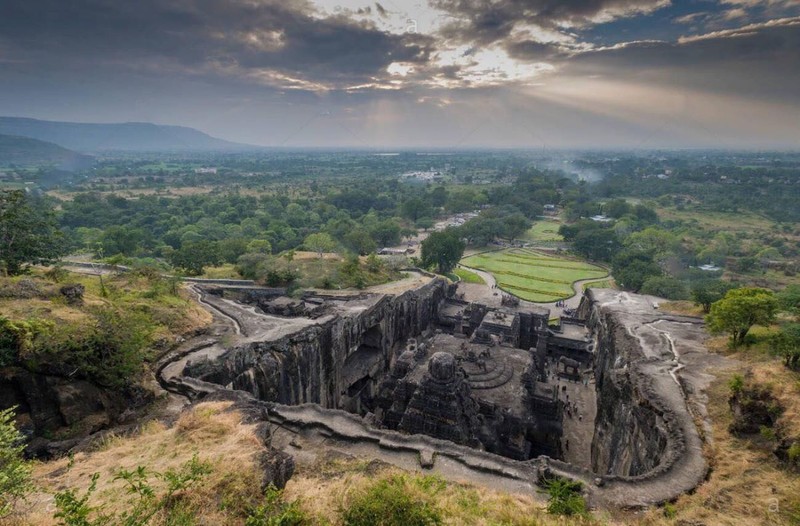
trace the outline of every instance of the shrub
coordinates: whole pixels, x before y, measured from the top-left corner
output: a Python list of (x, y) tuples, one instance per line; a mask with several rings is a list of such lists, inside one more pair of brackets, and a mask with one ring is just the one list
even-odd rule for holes
[[(127, 493), (133, 497), (128, 508), (119, 515), (105, 514), (102, 509), (91, 506), (90, 499), (95, 492), (100, 473), (95, 473), (87, 490), (80, 496), (75, 488), (59, 492), (54, 495), (57, 510), (54, 517), (60, 520), (60, 524), (67, 526), (136, 526), (150, 524), (151, 519), (163, 511), (166, 516), (165, 523), (173, 525), (196, 524), (196, 514), (179, 498), (179, 494), (200, 483), (205, 476), (211, 472), (209, 463), (201, 462), (196, 455), (177, 470), (171, 469), (162, 473), (149, 471), (142, 465), (133, 470), (118, 470), (114, 480), (122, 480)], [(151, 479), (161, 479), (166, 483), (166, 487), (159, 491), (151, 483)]]
[(266, 490), (263, 503), (251, 511), (245, 522), (245, 526), (299, 526), (310, 523), (309, 519), (304, 512), (300, 509), (297, 501), (293, 501), (287, 504), (283, 498), (283, 492), (271, 484)]
[(20, 356), (24, 355), (33, 349), (34, 343), (34, 339), (39, 335), (47, 332), (50, 328), (52, 324), (43, 320), (33, 319), (22, 321), (13, 321), (0, 315), (0, 367), (16, 364)]
[(353, 499), (347, 509), (343, 511), (342, 517), (344, 526), (428, 526), (442, 524), (442, 514), (432, 503), (412, 497), (406, 485), (406, 477), (400, 476), (393, 476), (378, 481)]
[(731, 379), (728, 384), (732, 395), (737, 395), (741, 392), (744, 387), (744, 379), (740, 374), (735, 374)]
[(69, 278), (69, 273), (61, 264), (57, 264), (45, 272), (45, 277), (50, 280), (56, 283), (59, 283)]
[(789, 461), (796, 464), (800, 464), (800, 440), (799, 440), (792, 443), (787, 452), (787, 454)]
[(123, 387), (129, 385), (139, 377), (145, 355), (152, 341), (153, 325), (151, 317), (142, 311), (130, 309), (124, 312), (114, 307), (102, 306), (88, 309), (94, 319), (90, 326), (75, 325), (59, 327), (59, 330), (39, 330), (29, 351), (20, 355), (31, 367), (36, 368), (43, 366), (74, 374), (106, 387)]
[(587, 513), (587, 509), (585, 500), (581, 494), (582, 485), (580, 482), (562, 478), (553, 478), (546, 483), (546, 488), (549, 495), (547, 510), (550, 514), (571, 516), (576, 515), (583, 515)]
[(760, 435), (767, 440), (775, 440), (776, 436), (774, 429), (765, 425), (762, 425), (759, 430)]
[(22, 436), (17, 429), (14, 423), (14, 407), (0, 411), (0, 517), (7, 515), (11, 510), (16, 500), (23, 499), (33, 488), (31, 480), (31, 466), (23, 457), (24, 444)]

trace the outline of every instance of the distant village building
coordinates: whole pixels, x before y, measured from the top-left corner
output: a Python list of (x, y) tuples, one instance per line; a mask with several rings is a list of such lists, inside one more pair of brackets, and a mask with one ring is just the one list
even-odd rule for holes
[(592, 220), (596, 222), (601, 222), (605, 223), (614, 221), (613, 220), (613, 219), (608, 217), (604, 215), (596, 215), (589, 218)]
[(711, 264), (706, 264), (698, 267), (701, 270), (709, 272), (714, 272), (722, 270), (722, 268)]
[(442, 173), (432, 168), (428, 171), (419, 171), (407, 172), (401, 175), (401, 178), (422, 180), (423, 181), (430, 181), (437, 180), (442, 178)]
[(414, 253), (416, 251), (410, 247), (405, 249), (395, 248), (388, 248), (384, 247), (377, 251), (378, 255), (393, 256), (404, 256), (409, 255)]
[(218, 170), (217, 168), (213, 167), (203, 167), (195, 169), (195, 173), (198, 174), (211, 174), (216, 175)]

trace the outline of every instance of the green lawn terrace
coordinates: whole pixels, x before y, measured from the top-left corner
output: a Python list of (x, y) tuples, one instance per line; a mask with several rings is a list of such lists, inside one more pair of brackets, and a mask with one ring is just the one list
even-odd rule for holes
[(499, 288), (524, 300), (541, 303), (548, 303), (571, 297), (575, 294), (574, 283), (585, 280), (597, 280), (608, 276), (607, 270), (592, 264), (562, 257), (555, 256), (524, 248), (514, 248), (471, 255), (461, 260), (462, 265), (492, 273)]
[(523, 240), (536, 243), (537, 242), (563, 242), (564, 239), (558, 232), (561, 222), (554, 219), (550, 219), (548, 220), (544, 220), (536, 221), (533, 225), (522, 237)]

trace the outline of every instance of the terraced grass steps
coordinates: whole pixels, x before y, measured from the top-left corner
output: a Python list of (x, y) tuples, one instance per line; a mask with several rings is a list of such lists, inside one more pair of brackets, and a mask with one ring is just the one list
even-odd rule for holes
[(525, 248), (512, 248), (475, 254), (462, 259), (461, 263), (465, 266), (485, 271), (493, 275), (500, 289), (528, 301), (547, 303), (571, 297), (575, 294), (573, 287), (574, 282), (590, 279), (601, 280), (608, 275), (607, 270), (597, 266), (568, 257), (553, 255)]

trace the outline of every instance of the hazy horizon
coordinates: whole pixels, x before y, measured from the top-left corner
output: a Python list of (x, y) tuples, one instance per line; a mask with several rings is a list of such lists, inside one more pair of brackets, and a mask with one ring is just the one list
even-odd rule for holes
[(800, 149), (800, 3), (796, 0), (574, 0), (450, 0), (369, 2), (354, 0), (185, 0), (125, 2), (110, 0), (7, 0), (0, 5), (0, 115), (72, 122), (145, 122), (192, 127), (221, 139), (270, 148), (422, 149), (633, 150), (795, 150)]

